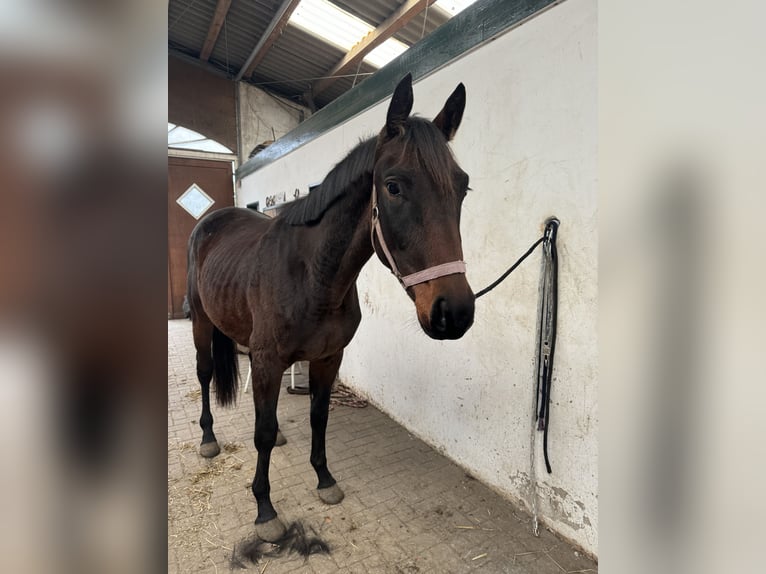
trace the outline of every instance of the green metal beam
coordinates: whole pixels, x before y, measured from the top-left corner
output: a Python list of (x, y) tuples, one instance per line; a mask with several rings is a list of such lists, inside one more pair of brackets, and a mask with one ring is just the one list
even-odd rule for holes
[(390, 96), (400, 79), (410, 71), (415, 81), (426, 76), (467, 51), (520, 24), (537, 13), (564, 0), (480, 0), (452, 18), (391, 62), (300, 124), (293, 130), (253, 157), (237, 170), (236, 177), (240, 179), (275, 161)]

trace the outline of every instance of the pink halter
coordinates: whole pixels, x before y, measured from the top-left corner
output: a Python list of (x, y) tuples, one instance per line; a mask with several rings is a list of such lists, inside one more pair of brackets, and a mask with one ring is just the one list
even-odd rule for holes
[(374, 239), (376, 235), (383, 251), (383, 253), (390, 266), (393, 273), (405, 289), (418, 284), (444, 276), (466, 272), (466, 265), (464, 261), (454, 261), (433, 266), (406, 276), (402, 276), (384, 239), (380, 223), (376, 186), (373, 183), (372, 194), (372, 213), (371, 240), (374, 252), (376, 251)]

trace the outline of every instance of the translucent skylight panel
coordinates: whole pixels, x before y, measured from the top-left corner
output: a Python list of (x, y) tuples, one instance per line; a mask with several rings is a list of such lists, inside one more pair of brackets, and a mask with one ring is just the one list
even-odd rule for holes
[(379, 68), (383, 66), (400, 55), (408, 49), (408, 46), (401, 42), (393, 38), (390, 38), (374, 49), (365, 56), (364, 61), (365, 61)]
[(476, 0), (436, 0), (435, 5), (443, 10), (452, 16), (453, 16), (460, 12), (469, 6), (476, 2)]
[[(326, 0), (302, 0), (292, 15), (289, 22), (321, 38), (325, 41), (345, 51), (349, 51), (370, 33), (374, 31), (374, 27), (352, 15)], [(363, 60), (376, 67), (381, 67), (401, 54), (407, 49), (406, 45), (396, 39), (390, 38), (368, 54)]]
[(373, 29), (370, 25), (339, 8), (326, 0), (302, 0), (291, 16), (289, 22), (311, 33), (344, 50), (348, 51)]

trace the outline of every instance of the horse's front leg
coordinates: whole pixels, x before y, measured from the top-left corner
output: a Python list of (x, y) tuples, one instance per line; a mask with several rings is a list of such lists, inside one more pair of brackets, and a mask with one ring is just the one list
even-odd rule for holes
[(328, 419), (331, 388), (340, 366), (343, 354), (342, 348), (337, 354), (323, 359), (310, 362), (309, 379), (311, 398), (311, 405), (310, 416), (312, 431), (312, 445), (310, 461), (317, 474), (318, 480), (318, 494), (321, 500), (328, 504), (337, 504), (343, 499), (344, 494), (328, 469), (327, 464), (325, 445), (326, 430)]
[(253, 393), (256, 415), (254, 442), (258, 454), (256, 472), (252, 484), (252, 491), (257, 501), (258, 513), (255, 523), (256, 534), (264, 541), (274, 542), (285, 534), (285, 526), (278, 517), (270, 498), (269, 468), (271, 452), (276, 442), (278, 426), (277, 415), (277, 407), (281, 377), (281, 369), (265, 366), (254, 353), (251, 358)]

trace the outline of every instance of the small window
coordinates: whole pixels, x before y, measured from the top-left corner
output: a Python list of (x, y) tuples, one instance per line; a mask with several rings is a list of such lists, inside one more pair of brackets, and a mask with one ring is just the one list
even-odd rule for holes
[(180, 206), (196, 219), (198, 219), (216, 202), (207, 194), (194, 182), (176, 201)]

